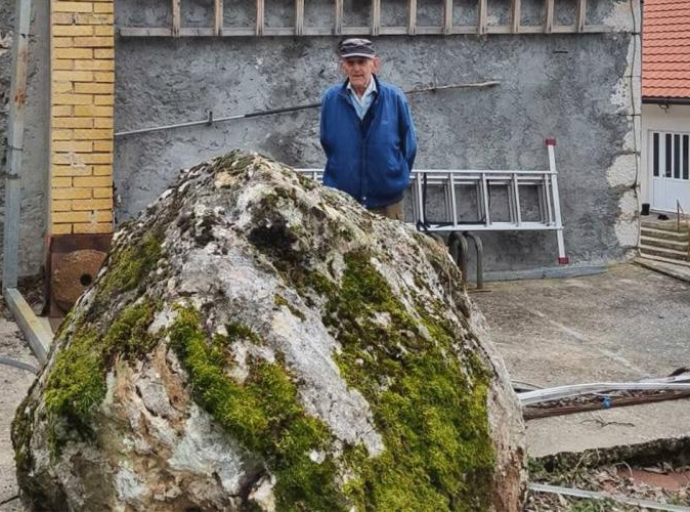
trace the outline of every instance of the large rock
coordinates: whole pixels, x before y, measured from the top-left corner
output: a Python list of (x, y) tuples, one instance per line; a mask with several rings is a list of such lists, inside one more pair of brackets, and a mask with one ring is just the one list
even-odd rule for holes
[(93, 288), (82, 297), (58, 333), (48, 364), (18, 411), (13, 427), (19, 482), (26, 501), (43, 510), (185, 510), (378, 510), (383, 511), (518, 510), (524, 485), (523, 428), (520, 412), (502, 364), (478, 334), (477, 316), (461, 287), (459, 272), (441, 245), (406, 225), (370, 214), (345, 195), (325, 188), (264, 157), (235, 152), (189, 170), (146, 211), (115, 234), (113, 248)]

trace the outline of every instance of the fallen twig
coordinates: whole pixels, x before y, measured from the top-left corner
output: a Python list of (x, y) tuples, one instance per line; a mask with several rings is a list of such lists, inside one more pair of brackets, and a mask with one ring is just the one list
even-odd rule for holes
[(0, 506), (2, 506), (6, 504), (16, 500), (19, 499), (19, 495), (18, 494), (2, 501), (0, 501)]
[(590, 422), (595, 423), (602, 428), (613, 425), (635, 427), (635, 424), (629, 422), (607, 421), (600, 417), (595, 417), (595, 418), (584, 420), (580, 423), (588, 423)]

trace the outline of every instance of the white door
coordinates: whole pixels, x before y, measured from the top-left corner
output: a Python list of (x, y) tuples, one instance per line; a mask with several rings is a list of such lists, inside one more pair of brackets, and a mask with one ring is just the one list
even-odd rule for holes
[(690, 134), (686, 133), (649, 131), (649, 167), (652, 172), (652, 209), (667, 211), (676, 211), (678, 203), (686, 214), (690, 212), (690, 178), (689, 174), (690, 160)]

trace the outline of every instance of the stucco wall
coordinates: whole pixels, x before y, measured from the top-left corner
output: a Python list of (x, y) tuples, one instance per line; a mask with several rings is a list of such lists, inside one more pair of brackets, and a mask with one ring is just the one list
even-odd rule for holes
[[(48, 43), (48, 2), (33, 2), (29, 59), (27, 102), (25, 121), (26, 125), (22, 174), (22, 202), (19, 256), (20, 276), (39, 274), (43, 260), (44, 237), (47, 213), (47, 140), (49, 99), (48, 70), (50, 60)], [(7, 125), (10, 107), (10, 86), (12, 71), (12, 56), (11, 46), (15, 4), (15, 0), (0, 0), (0, 39), (6, 41), (6, 45), (0, 45), (0, 152), (3, 170), (6, 164)], [(3, 213), (0, 223), (4, 222), (5, 180), (3, 176), (0, 180), (0, 203)], [(0, 228), (0, 242), (3, 235)], [(0, 252), (0, 264), (2, 256)]]
[[(600, 263), (623, 259), (637, 243), (637, 198), (635, 192), (638, 141), (634, 129), (639, 116), (639, 37), (632, 34), (640, 15), (636, 3), (602, 0), (589, 7), (587, 23), (603, 23), (615, 29), (609, 34), (379, 37), (374, 41), (383, 61), (380, 77), (406, 89), (431, 83), (444, 84), (498, 80), (501, 84), (493, 89), (448, 91), (409, 97), (419, 138), (418, 168), (548, 169), (545, 137), (556, 137), (566, 249), (573, 264)], [(334, 53), (337, 37), (276, 38), (119, 38), (116, 43), (116, 131), (206, 118), (209, 109), (216, 117), (317, 101), (325, 88), (340, 79)], [(318, 141), (318, 111), (312, 111), (244, 121), (116, 138), (115, 177), (118, 221), (135, 215), (174, 179), (178, 170), (237, 147), (257, 150), (298, 167), (319, 167), (325, 162)], [(556, 265), (556, 243), (554, 234), (522, 233), (484, 234), (488, 270), (516, 270)], [(169, 11), (153, 3), (144, 9), (131, 0), (116, 1), (116, 24), (147, 26), (170, 23)], [(189, 5), (187, 25), (209, 24), (207, 7), (194, 3)], [(509, 1), (495, 2), (489, 21), (507, 21)], [(524, 2), (523, 24), (539, 18), (542, 3)], [(575, 2), (557, 2), (556, 19), (572, 20)], [(440, 5), (420, 3), (421, 15), (431, 18), (440, 14)], [(498, 197), (492, 207), (500, 209)]]

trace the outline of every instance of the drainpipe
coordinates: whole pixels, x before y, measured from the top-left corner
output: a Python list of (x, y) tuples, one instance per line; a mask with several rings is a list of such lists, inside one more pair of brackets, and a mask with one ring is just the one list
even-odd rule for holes
[(21, 171), (23, 152), (25, 108), (26, 104), (28, 51), (31, 8), (31, 0), (17, 0), (15, 12), (15, 23), (12, 64), (11, 97), (7, 144), (8, 148), (7, 159), (6, 186), (3, 251), (3, 263), (2, 286), (3, 290), (16, 288), (18, 279), (18, 253), (21, 197)]

